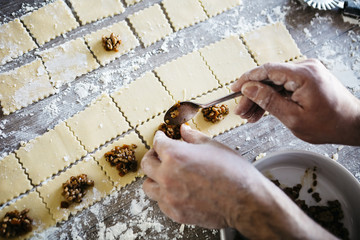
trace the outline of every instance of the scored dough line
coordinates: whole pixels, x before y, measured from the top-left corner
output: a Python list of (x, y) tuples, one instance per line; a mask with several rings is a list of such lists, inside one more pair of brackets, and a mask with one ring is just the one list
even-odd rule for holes
[(159, 4), (159, 5), (165, 16), (173, 31), (173, 33), (176, 33), (177, 32), (172, 23), (168, 14), (168, 13), (165, 8), (162, 2)]

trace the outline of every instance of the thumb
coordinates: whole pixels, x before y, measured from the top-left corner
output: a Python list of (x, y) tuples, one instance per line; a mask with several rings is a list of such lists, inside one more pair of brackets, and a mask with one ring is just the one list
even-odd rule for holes
[(264, 84), (260, 82), (252, 81), (244, 83), (241, 90), (246, 97), (261, 107), (262, 109), (267, 111), (281, 120), (288, 115), (292, 111), (298, 109), (299, 106), (294, 102), (285, 98), (274, 89), (270, 86)]
[(186, 142), (195, 144), (199, 144), (207, 142), (211, 140), (211, 138), (210, 138), (204, 134), (198, 131), (193, 129), (189, 126), (185, 124), (184, 123), (181, 127), (181, 133), (182, 139)]

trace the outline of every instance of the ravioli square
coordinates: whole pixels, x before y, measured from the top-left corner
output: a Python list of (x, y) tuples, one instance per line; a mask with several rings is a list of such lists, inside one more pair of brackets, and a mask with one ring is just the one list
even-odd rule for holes
[(203, 21), (207, 19), (207, 16), (198, 0), (164, 0), (162, 3), (173, 27), (177, 31)]
[(34, 102), (36, 102), (50, 95), (55, 93), (55, 90), (50, 83), (49, 77), (40, 59), (36, 59), (35, 61), (12, 70), (8, 72), (2, 73), (0, 75), (0, 100), (2, 108), (4, 115), (8, 115), (13, 112), (29, 105)]
[(242, 37), (250, 52), (253, 56), (258, 64), (262, 65), (268, 62), (284, 62), (289, 61), (298, 57), (302, 55), (294, 40), (286, 28), (282, 23), (279, 22), (274, 24), (264, 26), (247, 33), (243, 34)]
[(15, 151), (33, 184), (37, 185), (41, 182), (55, 174), (64, 168), (82, 157), (87, 153), (77, 140), (73, 134), (63, 121), (53, 129), (38, 137), (31, 140), (22, 147)]
[[(111, 182), (94, 159), (92, 158), (87, 158), (83, 160), (67, 169), (58, 176), (53, 179), (48, 181), (38, 188), (40, 195), (44, 200), (52, 215), (56, 222), (67, 220), (70, 214), (74, 215), (78, 212), (100, 200), (113, 191), (113, 186)], [(94, 186), (88, 188), (80, 203), (73, 203), (67, 208), (61, 208), (61, 202), (67, 200), (62, 196), (63, 189), (62, 185), (73, 176), (77, 176), (81, 174), (87, 174), (88, 179), (94, 181)]]
[[(136, 133), (133, 130), (131, 133), (108, 145), (95, 152), (93, 156), (94, 158), (99, 164), (105, 172), (106, 174), (118, 189), (127, 185), (136, 180), (137, 177), (143, 177), (144, 175), (140, 167), (141, 161), (144, 155), (147, 151), (146, 146), (142, 142)], [(113, 149), (117, 146), (121, 147), (124, 145), (131, 145), (136, 144), (135, 153), (135, 157), (138, 164), (138, 170), (135, 172), (130, 172), (122, 176), (119, 175), (119, 171), (116, 168), (116, 166), (111, 166), (107, 160), (106, 162), (105, 154)]]
[(50, 75), (51, 79), (51, 83), (56, 87), (61, 87), (63, 84), (71, 82), (77, 77), (89, 72), (99, 67), (99, 65), (96, 61), (84, 42), (83, 38), (77, 38), (54, 48), (51, 48), (41, 52), (40, 55), (44, 62), (44, 64)]
[(23, 193), (24, 193), (32, 188), (32, 186), (26, 175), (24, 170), (18, 161), (13, 153), (12, 153), (0, 160), (0, 193), (1, 191), (0, 198), (0, 206), (6, 202), (18, 196)]
[(88, 152), (91, 152), (105, 143), (129, 130), (130, 127), (126, 120), (115, 104), (107, 94), (103, 94), (99, 97), (84, 110), (75, 115), (71, 118), (66, 121), (66, 123), (70, 128), (78, 139)]
[(191, 99), (201, 95), (220, 86), (218, 82), (200, 55), (199, 51), (196, 51), (181, 57), (165, 64), (159, 67), (155, 68), (155, 71), (159, 77), (161, 81), (176, 101), (190, 100)]
[(39, 195), (39, 192), (33, 191), (28, 194), (22, 197), (4, 208), (0, 210), (0, 220), (2, 220), (7, 212), (16, 210), (20, 212), (26, 209), (29, 209), (27, 216), (33, 220), (32, 225), (32, 231), (26, 234), (13, 238), (9, 238), (13, 240), (18, 239), (18, 240), (23, 239), (27, 239), (31, 237), (35, 233), (39, 233), (52, 226), (55, 225), (55, 221), (53, 220), (51, 215), (49, 211), (46, 207)]
[(242, 3), (242, 0), (220, 0), (222, 1), (216, 0), (200, 0), (201, 3), (209, 17), (212, 17), (223, 12), (232, 8)]
[(141, 77), (132, 82), (128, 85), (123, 87), (111, 95), (125, 116), (132, 126), (136, 126), (142, 123), (148, 119), (159, 114), (163, 112), (172, 106), (175, 102), (171, 97), (166, 90), (152, 72), (147, 72)]
[[(218, 122), (214, 123), (206, 121), (201, 111), (193, 118), (194, 122), (196, 126), (200, 131), (209, 136), (213, 137), (232, 129), (236, 127), (246, 123), (247, 121), (234, 114), (234, 110), (237, 104), (235, 99), (232, 99), (221, 104), (227, 105), (229, 109), (229, 114), (224, 117), (224, 119)], [(202, 96), (194, 100), (199, 103), (206, 103), (218, 98), (223, 97), (230, 94), (230, 90), (226, 87), (224, 87)]]
[[(102, 65), (105, 65), (135, 48), (135, 47), (139, 46), (139, 42), (132, 32), (131, 30), (125, 21), (120, 21), (108, 27), (106, 27), (90, 34), (86, 35), (85, 38), (86, 41), (90, 47), (91, 50)], [(120, 46), (117, 51), (107, 51), (104, 47), (102, 41), (102, 37), (105, 36), (109, 37), (111, 33), (113, 33), (120, 38), (121, 42)]]
[(37, 47), (35, 43), (30, 36), (19, 20), (20, 19), (16, 19), (12, 21), (1, 25), (0, 26), (0, 64), (4, 64)]
[(132, 25), (136, 31), (141, 40), (144, 44), (145, 47), (149, 46), (159, 40), (167, 36), (173, 32), (171, 27), (166, 18), (163, 12), (158, 4), (156, 4), (148, 8), (137, 12), (132, 15), (128, 17)]
[(57, 1), (50, 3), (47, 5), (22, 17), (21, 19), (34, 37), (39, 45), (42, 45), (47, 42), (79, 26), (75, 18), (72, 14), (70, 9), (63, 0), (57, 0)]
[(248, 52), (245, 46), (239, 38), (240, 37), (232, 36), (207, 46), (199, 50), (205, 61), (222, 85), (227, 84), (234, 82), (238, 78), (244, 73), (249, 70), (256, 67), (257, 65)]
[(113, 16), (117, 14), (123, 13), (125, 10), (120, 0), (70, 0), (71, 4), (74, 9), (80, 20), (82, 25), (101, 19), (107, 17)]

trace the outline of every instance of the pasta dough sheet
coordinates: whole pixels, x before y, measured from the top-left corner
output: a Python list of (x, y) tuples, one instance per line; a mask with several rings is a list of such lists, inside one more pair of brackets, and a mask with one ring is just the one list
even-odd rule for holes
[[(114, 60), (124, 54), (130, 51), (139, 45), (138, 41), (134, 35), (125, 21), (121, 21), (110, 26), (99, 30), (90, 34), (85, 36), (85, 39), (89, 46), (91, 50), (102, 65), (105, 65), (110, 62)], [(105, 36), (109, 37), (111, 33), (113, 33), (120, 36), (121, 43), (118, 52), (114, 51), (106, 51), (102, 43), (102, 37)]]
[(58, 0), (41, 8), (22, 17), (21, 19), (29, 30), (40, 46), (47, 42), (55, 38), (60, 35), (65, 33), (79, 26), (79, 25), (68, 7), (63, 0)]
[(125, 1), (128, 6), (141, 2), (143, 0), (125, 0)]
[(207, 19), (207, 16), (198, 0), (164, 0), (162, 3), (167, 13), (171, 23), (175, 30), (177, 31), (203, 21)]
[(77, 114), (71, 118), (66, 121), (67, 124), (88, 152), (91, 152), (105, 143), (127, 131), (131, 128), (126, 121), (124, 117), (110, 97), (106, 94), (103, 94), (91, 104), (83, 111)]
[(10, 200), (31, 189), (32, 187), (25, 173), (23, 168), (21, 166), (13, 153), (7, 156), (0, 160), (0, 207), (4, 203)]
[[(153, 140), (154, 136), (160, 125), (160, 124), (164, 123), (164, 117), (165, 113), (163, 113), (158, 116), (156, 116), (148, 121), (141, 125), (136, 127), (136, 128), (146, 143), (149, 147), (153, 147)], [(187, 123), (191, 128), (196, 129), (196, 127), (192, 120)]]
[(9, 239), (16, 240), (21, 240), (29, 238), (35, 233), (39, 233), (43, 231), (49, 227), (54, 225), (55, 223), (49, 211), (44, 204), (41, 199), (38, 192), (32, 190), (28, 195), (24, 196), (20, 199), (16, 200), (16, 202), (12, 203), (8, 206), (0, 210), (0, 219), (4, 219), (3, 218), (7, 212), (16, 210), (21, 211), (25, 209), (29, 209), (28, 215), (33, 221), (32, 225), (33, 229), (32, 231), (24, 235), (14, 238)]
[(175, 102), (171, 97), (152, 72), (147, 72), (143, 76), (132, 82), (127, 86), (122, 87), (120, 90), (112, 94), (112, 96), (117, 104), (120, 108), (123, 113), (132, 126), (135, 126), (140, 124), (152, 117), (157, 115), (171, 107)]
[[(144, 175), (141, 170), (140, 165), (142, 158), (147, 151), (145, 146), (137, 135), (133, 130), (131, 133), (123, 137), (107, 146), (102, 148), (96, 152), (93, 156), (94, 158), (99, 164), (105, 172), (106, 174), (118, 189), (127, 185), (134, 181), (135, 181), (136, 177), (143, 177)], [(130, 172), (123, 176), (119, 176), (119, 172), (115, 166), (111, 166), (109, 162), (106, 161), (104, 154), (112, 150), (117, 146), (123, 146), (124, 144), (129, 145), (134, 144), (138, 146), (135, 150), (135, 156), (138, 163), (138, 172)]]
[(219, 83), (214, 76), (200, 55), (199, 51), (196, 51), (189, 54), (167, 63), (155, 69), (155, 71), (167, 89), (176, 101), (188, 100), (194, 98), (219, 87)]
[(264, 64), (268, 62), (284, 62), (289, 61), (298, 57), (302, 55), (294, 40), (284, 25), (284, 24), (278, 22), (274, 24), (264, 26), (255, 30), (244, 34), (242, 37), (249, 50), (259, 65)]
[[(113, 186), (111, 182), (93, 158), (87, 158), (75, 165), (68, 169), (64, 172), (57, 176), (52, 180), (45, 183), (40, 187), (39, 186), (38, 190), (40, 194), (50, 211), (54, 219), (58, 222), (65, 220), (67, 220), (70, 214), (74, 215), (79, 211), (90, 206), (96, 202), (100, 200), (107, 195), (110, 194), (113, 189)], [(61, 208), (60, 206), (61, 202), (66, 200), (62, 195), (63, 187), (62, 189), (62, 184), (68, 180), (69, 180), (71, 176), (77, 176), (81, 174), (86, 174), (88, 178), (94, 181), (94, 186), (89, 188), (86, 194), (82, 199), (82, 203), (73, 203), (67, 208)]]
[(37, 47), (35, 43), (30, 36), (19, 20), (20, 19), (14, 19), (16, 20), (0, 25), (0, 64), (4, 64), (8, 62)]
[(80, 20), (82, 25), (101, 19), (106, 17), (113, 16), (117, 14), (123, 13), (125, 10), (120, 0), (70, 0), (71, 4), (74, 9)]
[(40, 55), (44, 62), (45, 66), (49, 73), (51, 78), (51, 82), (55, 87), (59, 87), (66, 83), (72, 82), (75, 78), (93, 70), (99, 67), (99, 65), (96, 61), (91, 53), (87, 47), (83, 39), (80, 38), (70, 41), (57, 47), (46, 50), (40, 53)]
[(2, 109), (4, 115), (8, 115), (13, 112), (29, 105), (34, 102), (36, 102), (50, 95), (55, 93), (55, 89), (51, 86), (49, 77), (40, 59), (36, 59), (36, 60), (30, 63), (5, 73), (0, 73), (0, 98)]
[(166, 18), (163, 12), (158, 4), (154, 5), (141, 11), (139, 11), (128, 17), (132, 25), (136, 31), (141, 40), (144, 44), (145, 47), (149, 46), (159, 40), (167, 36), (173, 32), (171, 27)]
[[(213, 137), (232, 129), (236, 127), (246, 123), (247, 121), (234, 114), (234, 110), (237, 104), (235, 100), (233, 99), (220, 104), (226, 104), (229, 108), (229, 113), (224, 119), (219, 122), (215, 123), (209, 122), (205, 120), (201, 111), (194, 117), (194, 122), (196, 126), (200, 131), (209, 136)], [(226, 87), (224, 87), (207, 94), (200, 97), (195, 100), (195, 102), (206, 103), (224, 96), (229, 94), (230, 90)]]
[(242, 4), (242, 0), (220, 0), (222, 1), (216, 0), (200, 0), (201, 3), (209, 17), (212, 17), (223, 12), (232, 8), (238, 5)]
[(37, 185), (41, 182), (55, 174), (77, 160), (86, 155), (86, 152), (63, 121), (53, 129), (41, 136), (30, 141), (23, 147), (16, 151), (16, 153), (29, 176), (33, 184)]
[(223, 84), (228, 84), (234, 82), (238, 78), (244, 73), (249, 70), (256, 67), (257, 65), (248, 52), (245, 46), (239, 38), (240, 37), (232, 36), (205, 47), (199, 50), (205, 61), (222, 85)]

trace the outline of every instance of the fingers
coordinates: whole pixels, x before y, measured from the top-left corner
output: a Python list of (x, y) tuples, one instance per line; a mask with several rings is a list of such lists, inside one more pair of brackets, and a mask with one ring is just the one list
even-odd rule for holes
[(144, 173), (149, 177), (155, 180), (157, 179), (157, 173), (161, 163), (156, 153), (153, 149), (151, 149), (145, 154), (141, 162), (141, 166)]
[[(293, 114), (299, 111), (301, 108), (299, 105), (292, 101), (287, 100), (283, 97), (271, 87), (267, 85), (263, 84), (259, 82), (247, 82), (243, 84), (242, 91), (247, 98), (255, 103), (259, 106), (264, 110), (269, 111), (273, 115), (277, 117), (281, 120), (285, 118), (290, 114)], [(258, 116), (254, 116), (255, 120)]]
[(143, 189), (146, 195), (151, 199), (155, 201), (159, 201), (160, 199), (160, 188), (159, 184), (150, 178), (148, 178), (144, 181), (143, 185)]
[(236, 92), (241, 90), (244, 83), (250, 81), (260, 81), (269, 80), (278, 85), (284, 85), (284, 88), (289, 91), (294, 91), (300, 87), (303, 83), (303, 78), (299, 77), (299, 71), (300, 67), (296, 64), (286, 63), (268, 63), (253, 69), (243, 74), (231, 87), (232, 91)]
[(154, 137), (153, 144), (153, 148), (157, 154), (160, 160), (162, 161), (166, 160), (169, 156), (168, 155), (169, 149), (174, 149), (177, 145), (180, 142), (169, 138), (161, 131), (157, 131)]
[(252, 101), (245, 96), (244, 96), (240, 98), (240, 102), (239, 103), (234, 110), (235, 114), (240, 115), (241, 118), (246, 119), (250, 122), (253, 123), (257, 121), (262, 117), (265, 112), (264, 110)]
[(181, 135), (184, 141), (189, 143), (198, 144), (204, 143), (210, 141), (208, 140), (212, 140), (209, 137), (202, 133), (198, 131), (193, 129), (189, 126), (185, 124), (184, 123), (181, 127)]

